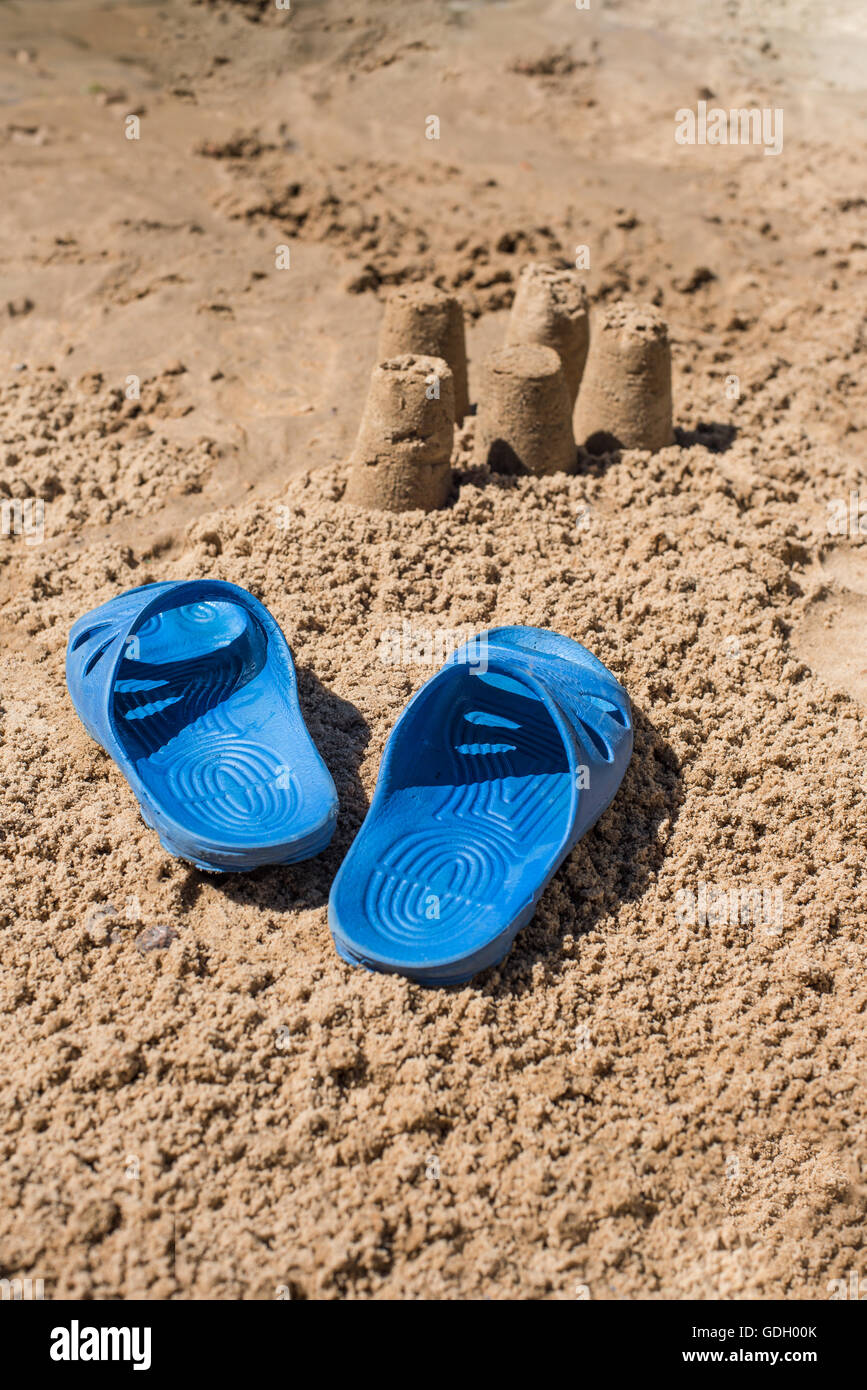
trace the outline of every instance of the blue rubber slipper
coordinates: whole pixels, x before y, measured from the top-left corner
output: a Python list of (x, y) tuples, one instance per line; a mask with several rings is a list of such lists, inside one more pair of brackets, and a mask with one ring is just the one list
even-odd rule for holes
[(480, 635), (456, 651), (447, 664), (412, 698), (388, 738), (370, 810), (331, 887), (329, 921), (338, 953), (348, 962), (433, 985), (456, 985), (504, 959), (518, 931), (531, 920), (542, 892), (570, 850), (606, 809), (622, 781), (634, 745), (631, 710), (627, 693), (604, 665), (577, 642), (549, 631), (527, 627), (503, 627)]
[(79, 619), (71, 629), (66, 658), (67, 684), (77, 712), (88, 731), (121, 768), (139, 802), (143, 818), (168, 852), (209, 871), (249, 870), (267, 864), (296, 862), (318, 853), (332, 840), (338, 801), (333, 781), (308, 733), (299, 707), (294, 662), (282, 631), (268, 610), (246, 590), (221, 580), (152, 583), (127, 591)]

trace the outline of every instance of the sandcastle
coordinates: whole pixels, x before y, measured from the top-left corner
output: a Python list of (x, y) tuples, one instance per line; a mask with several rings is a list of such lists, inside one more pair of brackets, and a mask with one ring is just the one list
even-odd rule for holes
[[(596, 453), (623, 447), (655, 451), (673, 443), (670, 347), (666, 325), (653, 307), (619, 304), (604, 309), (589, 327), (586, 292), (572, 270), (531, 263), (522, 273), (509, 321), (505, 346), (489, 354), (479, 369), (473, 462), (496, 471), (542, 476), (575, 470), (577, 443)], [(374, 369), (344, 495), (346, 502), (373, 509), (429, 511), (443, 506), (449, 497), (454, 429), (469, 409), (463, 317), (458, 300), (430, 284), (414, 284), (395, 291), (387, 301), (379, 339), (382, 360)]]
[(561, 362), (553, 348), (530, 344), (497, 349), (482, 364), (475, 438), (476, 460), (495, 471), (544, 475), (573, 469), (576, 461), (576, 448), (571, 424), (572, 405)]
[(553, 348), (560, 358), (570, 397), (570, 405), (574, 406), (583, 374), (589, 346), (589, 312), (586, 291), (576, 271), (541, 263), (531, 263), (522, 271), (512, 307), (505, 340), (507, 346), (531, 343)]
[(345, 500), (359, 506), (395, 511), (418, 509), (429, 511), (442, 506), (448, 497), (451, 480), (450, 461), (454, 430), (454, 377), (443, 358), (406, 354), (383, 360), (373, 370), (368, 397), (352, 457)]
[(444, 359), (451, 370), (454, 382), (455, 421), (460, 426), (469, 409), (467, 362), (463, 310), (457, 298), (428, 283), (415, 283), (397, 288), (387, 299), (380, 331), (378, 353), (381, 360), (408, 353)]
[(575, 432), (578, 442), (596, 454), (617, 448), (636, 448), (654, 452), (673, 443), (670, 346), (666, 323), (650, 305), (616, 304), (594, 318), (591, 341), (575, 414)]

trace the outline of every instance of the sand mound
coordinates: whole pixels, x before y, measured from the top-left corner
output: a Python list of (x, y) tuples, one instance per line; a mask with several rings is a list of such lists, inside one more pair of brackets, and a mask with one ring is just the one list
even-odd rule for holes
[[(277, 505), (257, 502), (192, 523), (181, 555), (166, 565), (93, 544), (74, 562), (44, 558), (31, 650), (9, 660), (2, 778), (11, 791), (6, 843), (17, 892), (5, 905), (4, 998), (16, 1031), (6, 1056), (15, 1085), (6, 1142), (5, 1262), (47, 1268), (64, 1293), (237, 1296), (368, 1294), (570, 1295), (585, 1281), (597, 1296), (813, 1293), (830, 1257), (844, 1269), (857, 1247), (861, 1081), (852, 1056), (853, 1027), (865, 1001), (858, 926), (867, 905), (858, 848), (865, 830), (863, 771), (853, 753), (863, 735), (864, 711), (829, 692), (790, 651), (786, 633), (800, 601), (790, 551), (767, 536), (774, 503), (743, 513), (720, 481), (717, 457), (698, 446), (600, 463), (580, 476), (528, 480), (464, 473), (455, 506), (432, 514), (362, 514), (342, 505), (343, 468), (296, 479)], [(384, 740), (406, 698), (431, 672), (438, 637), (510, 620), (551, 626), (588, 644), (631, 690), (636, 710), (636, 755), (615, 804), (569, 859), (502, 968), (458, 991), (433, 993), (345, 967), (334, 954), (324, 912), (330, 879), (366, 809)], [(134, 582), (199, 573), (245, 583), (275, 611), (296, 653), (306, 718), (337, 782), (342, 812), (333, 848), (301, 866), (215, 880), (166, 857), (141, 822), (123, 780), (75, 721), (62, 685), (64, 630), (77, 612)], [(729, 896), (755, 887), (779, 895), (783, 915), (741, 919)], [(62, 1156), (54, 1185), (25, 1180), (47, 1145)], [(178, 937), (144, 954), (136, 941), (168, 922)], [(384, 635), (398, 631), (406, 660), (384, 660)], [(701, 916), (701, 884), (728, 894)]]

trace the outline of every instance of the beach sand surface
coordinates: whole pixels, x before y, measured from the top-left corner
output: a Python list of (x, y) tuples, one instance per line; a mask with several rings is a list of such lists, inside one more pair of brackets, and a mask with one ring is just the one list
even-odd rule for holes
[[(31, 531), (0, 536), (2, 879), (0, 886), (0, 1276), (43, 1278), (49, 1298), (828, 1298), (831, 1281), (866, 1268), (867, 630), (865, 20), (860, 1), (713, 4), (401, 3), (118, 3), (30, 0), (0, 14), (0, 504)], [(336, 957), (325, 917), (330, 883), (367, 810), (387, 734), (446, 640), (505, 622), (548, 626), (586, 644), (623, 682), (635, 705), (636, 751), (616, 801), (563, 865), (503, 965), (460, 988), (438, 991), (352, 969)], [(296, 657), (304, 716), (338, 786), (341, 814), (330, 850), (301, 865), (218, 878), (167, 856), (141, 820), (128, 784), (79, 723), (64, 686), (65, 636), (80, 614), (134, 584), (202, 575), (246, 585), (280, 620)], [(428, 277), (460, 298), (466, 317), (471, 401), (481, 358), (502, 344), (520, 269), (532, 259), (569, 264), (586, 245), (591, 313), (624, 298), (654, 305), (670, 327), (676, 443), (655, 454), (582, 455), (575, 474), (515, 479), (474, 466), (472, 414), (456, 437), (450, 505), (428, 514), (360, 512), (341, 500), (389, 287)], [(783, 110), (784, 150), (676, 144), (675, 112), (698, 104)], [(383, 660), (393, 632), (413, 634), (409, 659)], [(31, 503), (45, 504), (41, 541)]]

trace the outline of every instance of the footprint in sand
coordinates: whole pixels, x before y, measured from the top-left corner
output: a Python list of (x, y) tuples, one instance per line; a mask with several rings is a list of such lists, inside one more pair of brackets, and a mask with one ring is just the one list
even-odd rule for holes
[(807, 664), (832, 688), (844, 691), (867, 706), (867, 547), (838, 546), (824, 552), (816, 567), (816, 576), (827, 583), (827, 590), (817, 599), (793, 634), (793, 645), (799, 657)]

